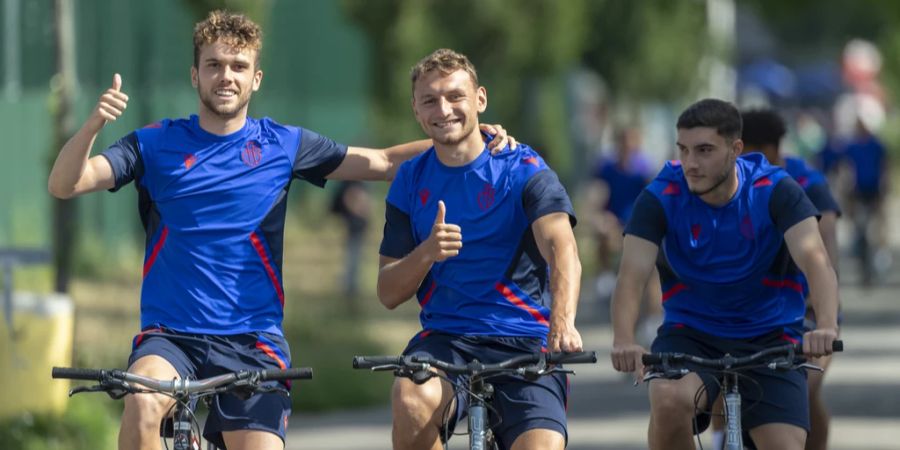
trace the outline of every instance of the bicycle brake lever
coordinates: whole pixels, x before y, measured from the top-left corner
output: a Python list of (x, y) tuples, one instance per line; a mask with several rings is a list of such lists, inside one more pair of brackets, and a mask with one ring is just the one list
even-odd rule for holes
[(800, 364), (793, 366), (793, 368), (803, 368), (818, 371), (823, 373), (825, 369), (819, 366), (809, 363), (805, 362)]
[(95, 385), (93, 386), (79, 386), (71, 388), (68, 394), (70, 398), (76, 394), (86, 392), (106, 392), (108, 389), (101, 385)]

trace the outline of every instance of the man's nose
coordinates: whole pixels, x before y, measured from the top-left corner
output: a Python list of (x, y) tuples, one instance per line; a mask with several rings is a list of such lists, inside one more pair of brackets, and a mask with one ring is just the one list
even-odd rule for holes
[(438, 100), (439, 104), (438, 106), (440, 111), (443, 115), (448, 115), (450, 114), (452, 110), (452, 106), (450, 102), (446, 99), (442, 97)]

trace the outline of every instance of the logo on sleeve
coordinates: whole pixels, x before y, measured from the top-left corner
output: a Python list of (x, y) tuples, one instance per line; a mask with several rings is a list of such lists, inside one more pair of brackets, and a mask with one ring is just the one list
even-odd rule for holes
[(243, 163), (249, 167), (256, 167), (261, 161), (262, 156), (261, 153), (261, 147), (258, 141), (250, 140), (245, 143), (241, 153), (241, 159)]
[(197, 159), (194, 154), (187, 154), (183, 155), (183, 164), (186, 170), (189, 170), (196, 163)]
[(421, 204), (422, 205), (424, 206), (427, 202), (430, 196), (430, 191), (426, 188), (424, 188), (420, 190), (418, 194)]

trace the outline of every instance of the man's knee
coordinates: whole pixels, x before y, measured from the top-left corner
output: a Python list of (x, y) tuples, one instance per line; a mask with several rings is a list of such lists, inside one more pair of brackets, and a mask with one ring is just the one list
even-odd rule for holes
[(402, 422), (407, 426), (423, 426), (429, 423), (434, 423), (441, 415), (439, 411), (446, 403), (444, 392), (440, 379), (433, 378), (420, 386), (405, 378), (397, 378), (392, 389), (392, 408), (395, 422)]
[(702, 384), (698, 378), (695, 383), (685, 377), (680, 380), (653, 380), (650, 385), (649, 389), (652, 414), (668, 418), (675, 419), (680, 416), (689, 417), (693, 415), (696, 407), (695, 400), (697, 390)]
[[(169, 397), (159, 394), (129, 394), (124, 397), (123, 428), (130, 427), (137, 427), (141, 432), (158, 431), (162, 418), (168, 414), (175, 401)], [(152, 355), (140, 358), (128, 368), (129, 372), (157, 379), (169, 379), (178, 378), (178, 374), (174, 367), (167, 361), (159, 356)]]

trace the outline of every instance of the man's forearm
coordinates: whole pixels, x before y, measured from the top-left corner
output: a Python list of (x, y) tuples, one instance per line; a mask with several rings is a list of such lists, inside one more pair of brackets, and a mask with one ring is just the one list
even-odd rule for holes
[(643, 291), (646, 281), (641, 282), (629, 280), (619, 277), (613, 295), (610, 307), (614, 336), (614, 343), (623, 344), (630, 344), (635, 342), (635, 328), (639, 317), (640, 305), (640, 300), (643, 296)]
[(387, 159), (388, 167), (386, 171), (386, 178), (388, 181), (393, 180), (400, 165), (404, 162), (422, 153), (432, 146), (432, 141), (429, 139), (414, 141), (389, 147), (383, 150)]
[(57, 198), (70, 198), (76, 190), (77, 185), (85, 171), (93, 144), (102, 126), (102, 121), (99, 126), (92, 117), (67, 141), (60, 151), (51, 170), (48, 182), (48, 191)]
[(576, 316), (578, 299), (580, 294), (581, 266), (577, 253), (577, 248), (573, 245), (553, 247), (551, 261), (548, 262), (551, 268), (550, 281), (551, 292), (553, 300), (551, 311), (551, 325), (558, 322), (573, 326)]
[(377, 292), (379, 299), (386, 308), (393, 309), (403, 303), (414, 295), (433, 264), (433, 260), (429, 258), (423, 248), (420, 246), (403, 258), (383, 265), (379, 271), (377, 286)]
[(835, 273), (830, 264), (826, 263), (817, 265), (810, 272), (807, 276), (810, 288), (810, 294), (808, 299), (815, 313), (818, 328), (837, 328), (838, 294), (838, 287)]

